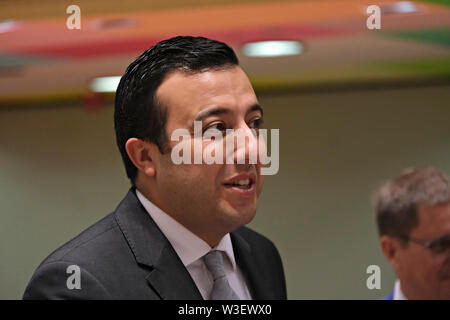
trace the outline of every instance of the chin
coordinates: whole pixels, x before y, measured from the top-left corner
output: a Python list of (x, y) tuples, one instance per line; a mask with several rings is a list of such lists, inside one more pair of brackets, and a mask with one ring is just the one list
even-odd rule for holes
[(222, 210), (222, 216), (225, 221), (223, 222), (230, 225), (230, 229), (234, 230), (251, 222), (256, 214), (256, 206), (248, 207), (250, 206), (242, 207), (234, 207), (228, 206)]
[(251, 222), (254, 218), (256, 214), (256, 208), (253, 209), (245, 213), (241, 214), (241, 220), (242, 224), (240, 225), (245, 225)]

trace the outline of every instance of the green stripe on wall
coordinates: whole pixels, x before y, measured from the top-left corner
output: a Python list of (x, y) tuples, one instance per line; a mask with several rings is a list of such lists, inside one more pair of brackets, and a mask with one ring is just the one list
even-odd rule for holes
[(415, 75), (428, 76), (450, 78), (450, 57), (446, 58), (441, 58), (425, 59), (409, 61), (393, 61), (373, 63), (370, 68), (378, 69), (378, 71), (388, 71), (389, 73), (406, 76), (409, 75)]
[(423, 2), (439, 4), (444, 5), (450, 6), (450, 0), (422, 0), (417, 2)]
[(383, 35), (386, 35), (392, 37), (404, 39), (413, 40), (421, 42), (426, 42), (445, 46), (450, 48), (450, 28), (445, 28), (441, 29), (416, 30), (410, 31), (388, 32)]

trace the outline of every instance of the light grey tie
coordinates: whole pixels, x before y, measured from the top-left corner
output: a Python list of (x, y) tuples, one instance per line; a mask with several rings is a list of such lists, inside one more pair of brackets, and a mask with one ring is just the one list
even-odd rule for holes
[(210, 297), (211, 300), (240, 300), (239, 296), (234, 292), (229, 283), (226, 276), (224, 268), (223, 257), (221, 252), (216, 250), (212, 250), (203, 257), (206, 266), (211, 273), (213, 277), (214, 282), (212, 291)]

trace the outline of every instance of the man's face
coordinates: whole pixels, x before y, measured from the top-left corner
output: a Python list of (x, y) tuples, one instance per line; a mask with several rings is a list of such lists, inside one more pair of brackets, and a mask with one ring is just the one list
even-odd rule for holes
[[(159, 156), (155, 159), (156, 173), (157, 205), (196, 234), (209, 238), (229, 232), (251, 221), (256, 212), (256, 202), (263, 185), (260, 164), (230, 164), (205, 164), (173, 164), (170, 152)], [(246, 75), (240, 67), (235, 66), (219, 70), (213, 70), (190, 74), (177, 71), (169, 74), (157, 90), (156, 96), (167, 110), (166, 132), (169, 140), (175, 129), (188, 129), (191, 135), (190, 147), (194, 148), (194, 132), (194, 120), (202, 120), (202, 131), (209, 129), (241, 129), (248, 132), (251, 128), (257, 128), (262, 120), (262, 114), (254, 91)], [(242, 187), (231, 186), (239, 180), (250, 180), (250, 185)], [(214, 142), (200, 140), (203, 150), (209, 144)], [(172, 149), (178, 141), (169, 141)], [(242, 151), (248, 154), (249, 150), (247, 146)]]
[[(419, 244), (409, 240), (408, 246), (399, 250), (396, 270), (401, 283), (402, 289), (407, 297), (409, 296), (420, 299), (450, 299), (450, 250), (434, 252)], [(410, 232), (410, 238), (426, 241), (433, 241), (450, 235), (450, 203), (432, 206), (419, 206), (418, 213), (419, 225)]]

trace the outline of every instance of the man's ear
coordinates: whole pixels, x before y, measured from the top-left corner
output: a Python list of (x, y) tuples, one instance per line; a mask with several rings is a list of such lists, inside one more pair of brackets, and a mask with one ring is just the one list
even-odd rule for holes
[(381, 244), (381, 248), (386, 258), (391, 265), (396, 270), (398, 266), (398, 261), (401, 248), (400, 245), (399, 241), (394, 237), (387, 235), (383, 235), (380, 239)]
[(137, 138), (131, 138), (127, 140), (125, 147), (128, 156), (135, 166), (140, 171), (148, 177), (155, 176), (156, 172), (156, 165), (155, 160), (158, 156), (154, 153), (159, 149), (153, 144)]

